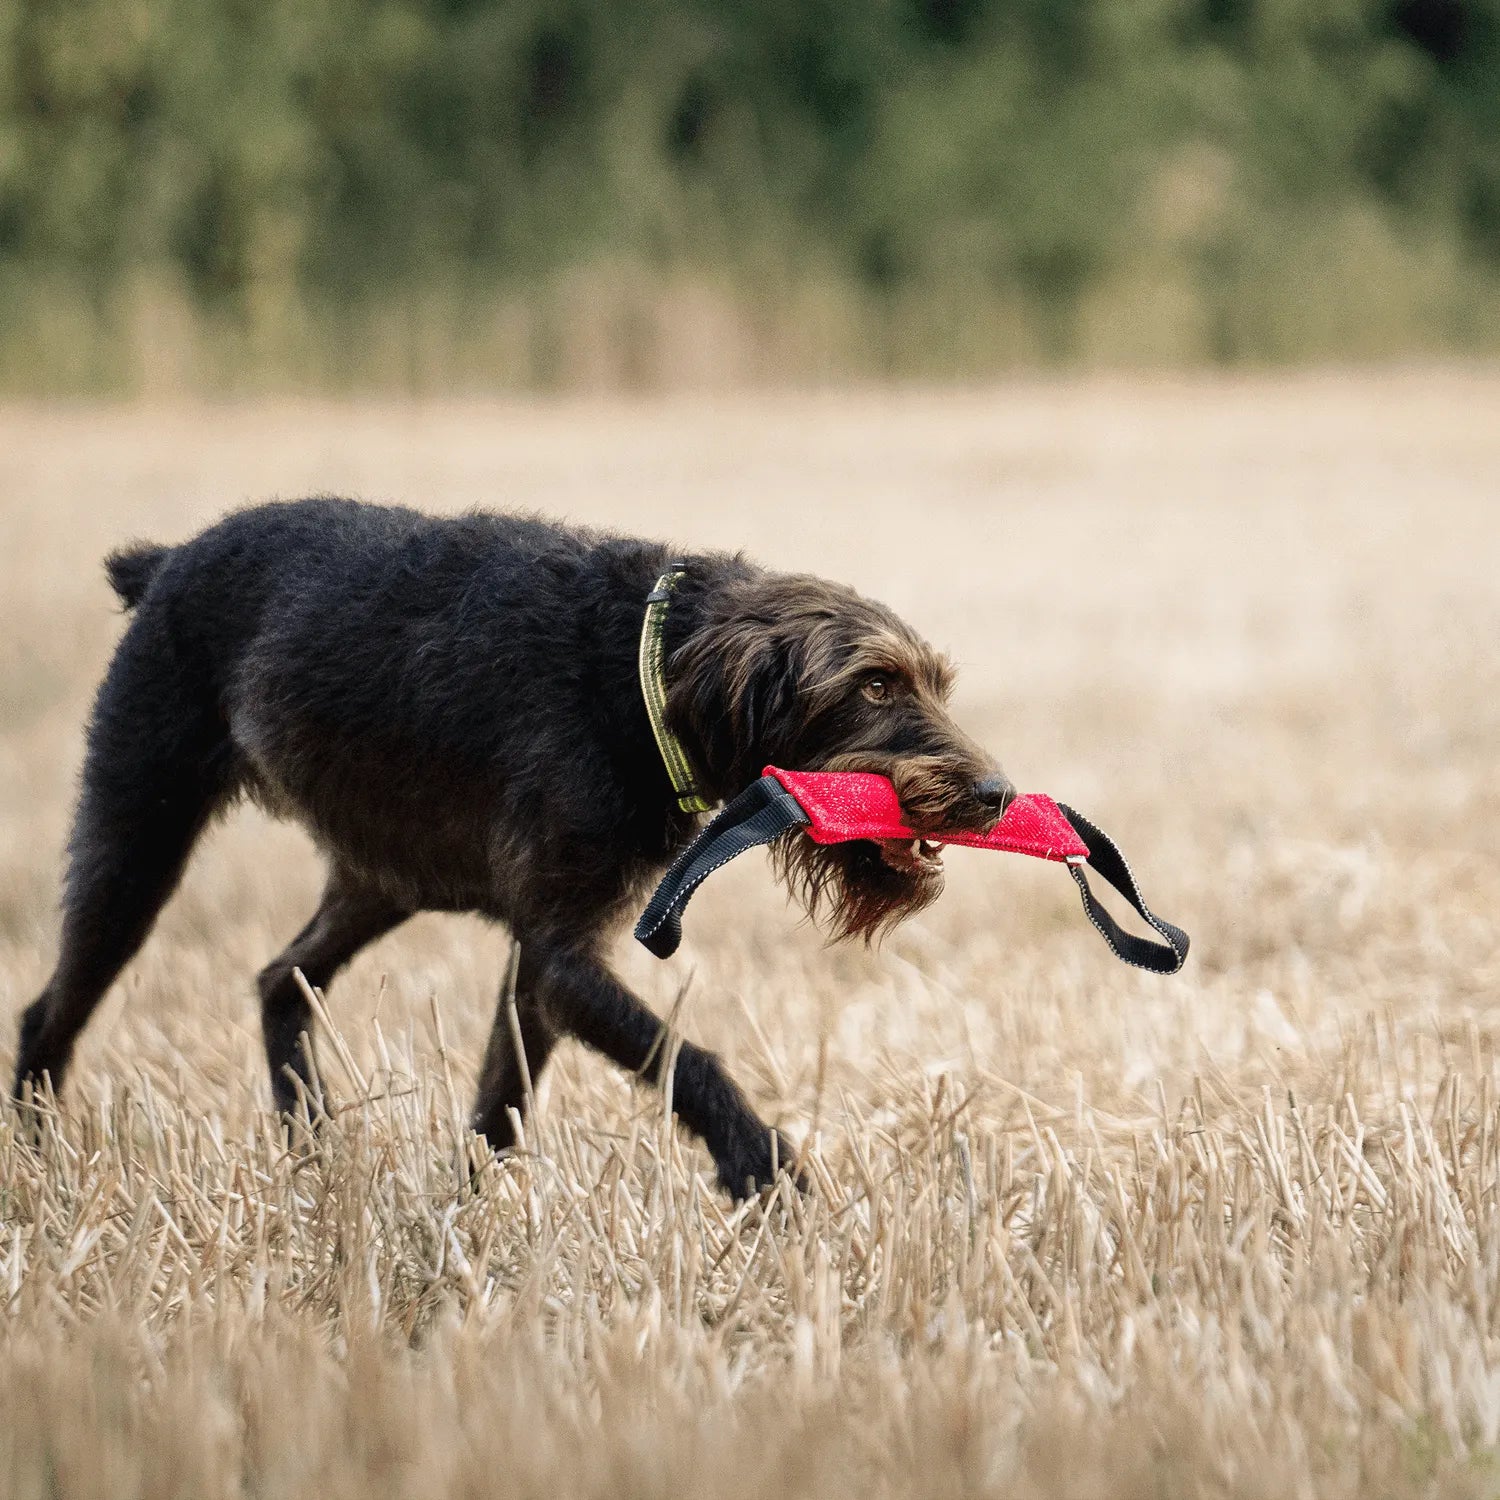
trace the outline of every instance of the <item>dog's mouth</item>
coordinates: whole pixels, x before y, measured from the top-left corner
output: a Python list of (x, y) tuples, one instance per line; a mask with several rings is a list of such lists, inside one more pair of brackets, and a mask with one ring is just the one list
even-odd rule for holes
[(940, 841), (921, 835), (900, 840), (860, 839), (825, 845), (794, 832), (775, 845), (783, 877), (812, 917), (826, 912), (831, 937), (836, 940), (859, 936), (870, 943), (898, 922), (924, 909), (942, 891), (944, 880)]
[(944, 844), (939, 841), (919, 836), (908, 840), (875, 840), (881, 858), (887, 866), (903, 874), (925, 876), (942, 873)]

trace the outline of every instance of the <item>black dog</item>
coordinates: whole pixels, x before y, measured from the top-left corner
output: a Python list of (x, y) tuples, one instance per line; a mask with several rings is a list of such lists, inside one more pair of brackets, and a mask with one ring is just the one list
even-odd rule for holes
[[(110, 664), (91, 723), (65, 893), (60, 961), (22, 1021), (15, 1093), (47, 1076), (59, 1088), (77, 1036), (108, 986), (144, 940), (206, 823), (242, 794), (304, 825), (329, 858), (328, 886), (315, 917), (258, 979), (275, 1103), (291, 1111), (310, 1076), (309, 1007), (292, 971), (323, 987), (361, 948), (419, 910), (472, 911), (507, 924), (521, 945), (515, 995), (522, 1046), (533, 1078), (566, 1032), (634, 1071), (657, 1058), (664, 1027), (605, 967), (604, 940), (695, 831), (694, 808), (738, 792), (770, 762), (803, 769), (875, 770), (893, 777), (911, 825), (926, 835), (992, 826), (1012, 792), (994, 762), (958, 730), (944, 709), (951, 669), (890, 611), (837, 584), (768, 572), (731, 555), (695, 555), (669, 570), (663, 546), (489, 513), (447, 519), (328, 498), (240, 511), (180, 547), (142, 546), (109, 559), (109, 580), (134, 615)], [(932, 843), (820, 846), (794, 833), (780, 849), (780, 870), (812, 910), (829, 909), (837, 936), (872, 936), (937, 895), (941, 862)], [(688, 1044), (677, 1052), (672, 1095), (681, 1118), (704, 1139), (727, 1190), (740, 1195), (769, 1183), (788, 1146), (758, 1118), (713, 1054)], [(521, 1069), (503, 1013), (488, 1045), (473, 1124), (498, 1149), (512, 1140), (508, 1110), (524, 1107)], [(637, 666), (649, 595), (659, 600), (656, 645), (666, 692), (659, 749)], [(674, 786), (667, 762), (674, 754), (696, 776), (697, 789)]]

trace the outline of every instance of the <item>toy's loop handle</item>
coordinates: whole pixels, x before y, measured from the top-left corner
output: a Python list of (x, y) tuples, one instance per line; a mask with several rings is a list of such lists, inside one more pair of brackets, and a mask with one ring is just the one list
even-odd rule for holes
[(1089, 849), (1087, 864), (1125, 898), (1135, 911), (1167, 941), (1163, 944), (1124, 931), (1096, 899), (1087, 882), (1083, 862), (1068, 862), (1068, 870), (1079, 887), (1086, 913), (1114, 954), (1126, 963), (1163, 975), (1175, 974), (1183, 967), (1189, 948), (1189, 937), (1183, 930), (1153, 914), (1145, 904), (1130, 866), (1112, 840), (1098, 827), (1066, 804), (1057, 804)]
[(684, 851), (666, 873), (634, 929), (634, 936), (659, 958), (669, 957), (678, 949), (682, 934), (682, 911), (700, 883), (713, 872), (748, 849), (771, 842), (787, 830), (810, 821), (807, 814), (792, 796), (771, 776), (764, 776), (725, 806)]

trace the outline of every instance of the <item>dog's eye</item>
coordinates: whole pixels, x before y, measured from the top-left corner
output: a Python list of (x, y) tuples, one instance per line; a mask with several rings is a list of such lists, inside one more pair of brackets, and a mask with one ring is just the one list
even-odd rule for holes
[(893, 696), (894, 685), (890, 678), (878, 673), (864, 680), (861, 689), (865, 697), (873, 702), (884, 702)]

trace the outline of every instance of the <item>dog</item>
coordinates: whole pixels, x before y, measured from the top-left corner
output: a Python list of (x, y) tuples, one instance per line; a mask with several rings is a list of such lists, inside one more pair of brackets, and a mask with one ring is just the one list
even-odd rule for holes
[(107, 559), (109, 580), (131, 616), (94, 703), (66, 875), (58, 965), (21, 1022), (14, 1095), (62, 1083), (76, 1038), (110, 984), (144, 941), (205, 826), (242, 796), (305, 827), (329, 862), (326, 887), (314, 917), (257, 979), (275, 1107), (291, 1115), (315, 1095), (306, 984), (323, 988), (364, 947), (419, 911), (474, 912), (507, 926), (520, 946), (512, 991), (521, 1049), (502, 993), (471, 1124), (498, 1152), (513, 1144), (513, 1118), (560, 1036), (572, 1035), (634, 1073), (671, 1054), (673, 1107), (712, 1155), (722, 1187), (738, 1199), (762, 1191), (794, 1159), (788, 1142), (759, 1118), (715, 1055), (690, 1043), (665, 1049), (663, 1023), (609, 971), (606, 940), (697, 830), (699, 811), (742, 790), (769, 762), (800, 769), (874, 771), (891, 777), (917, 841), (820, 846), (792, 832), (773, 853), (782, 880), (840, 938), (873, 939), (940, 893), (942, 835), (993, 827), (1014, 792), (999, 767), (949, 716), (952, 667), (891, 610), (838, 583), (766, 570), (738, 555), (708, 553), (673, 561), (663, 545), (522, 516), (482, 513), (446, 518), (331, 497), (241, 509), (181, 546), (137, 545)]

